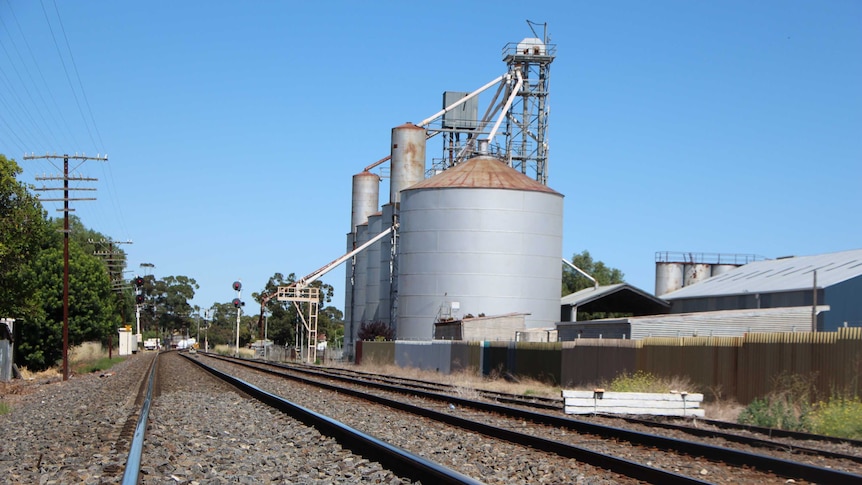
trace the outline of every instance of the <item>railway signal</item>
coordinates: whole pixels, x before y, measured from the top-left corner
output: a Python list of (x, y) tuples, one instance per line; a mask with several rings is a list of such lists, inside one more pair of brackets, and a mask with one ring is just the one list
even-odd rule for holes
[(134, 283), (136, 287), (142, 287), (144, 284), (144, 278), (140, 276), (136, 276), (134, 280)]
[(239, 299), (240, 298), (236, 298), (232, 300), (232, 304), (233, 304), (235, 308), (239, 308), (245, 305), (246, 304)]
[(242, 289), (242, 285), (240, 281), (235, 281), (234, 283), (233, 281), (232, 287), (234, 291), (239, 291)]
[(135, 298), (137, 304), (143, 304), (145, 299), (143, 294), (137, 294)]

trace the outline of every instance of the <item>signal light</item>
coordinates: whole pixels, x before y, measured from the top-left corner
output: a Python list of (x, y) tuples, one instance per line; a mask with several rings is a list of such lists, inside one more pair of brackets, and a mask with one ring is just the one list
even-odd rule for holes
[(242, 285), (240, 281), (235, 281), (234, 283), (233, 281), (232, 287), (234, 291), (240, 291), (242, 287)]
[(232, 300), (232, 302), (235, 308), (239, 308), (242, 306), (244, 306), (244, 302), (243, 302), (238, 298), (236, 298)]
[(143, 294), (138, 294), (135, 299), (137, 304), (143, 304), (145, 299)]
[(144, 278), (140, 276), (136, 276), (134, 280), (134, 282), (135, 286), (140, 287), (142, 287), (144, 284)]

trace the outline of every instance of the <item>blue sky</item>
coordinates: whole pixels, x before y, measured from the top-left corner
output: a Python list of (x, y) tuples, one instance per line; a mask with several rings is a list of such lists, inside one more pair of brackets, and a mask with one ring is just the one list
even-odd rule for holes
[[(549, 186), (565, 195), (563, 257), (588, 249), (594, 257), (625, 272), (627, 282), (653, 292), (656, 251), (757, 254), (767, 257), (814, 254), (862, 248), (862, 1), (840, 0), (533, 2), (387, 2), (165, 1), (129, 2), (49, 0), (0, 0), (0, 151), (26, 168), (21, 181), (36, 184), (34, 176), (58, 171), (44, 161), (23, 161), (23, 153), (108, 153), (109, 162), (86, 162), (77, 172), (96, 179), (97, 201), (72, 204), (86, 225), (126, 244), (131, 271), (139, 273), (141, 263), (153, 263), (155, 276), (187, 275), (201, 285), (194, 302), (202, 307), (233, 299), (232, 281), (242, 279), (245, 295), (260, 290), (273, 273), (305, 275), (343, 254), (350, 223), (351, 176), (389, 153), (390, 129), (407, 121), (418, 122), (440, 109), (443, 91), (473, 91), (506, 71), (501, 54), (504, 45), (531, 36), (526, 20), (547, 24), (558, 54), (550, 70)], [(344, 267), (321, 278), (337, 290), (332, 304), (343, 310)], [(61, 216), (52, 202), (44, 204), (51, 216)], [(428, 158), (441, 156), (430, 144)]]

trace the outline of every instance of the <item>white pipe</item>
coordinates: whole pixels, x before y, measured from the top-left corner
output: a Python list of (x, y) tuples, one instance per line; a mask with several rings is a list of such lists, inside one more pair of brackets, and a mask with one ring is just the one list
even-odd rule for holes
[(294, 285), (299, 288), (304, 288), (333, 269), (379, 240), (397, 228), (397, 224), (392, 226), (375, 236), (355, 249), (336, 259), (314, 272), (295, 282)]
[(575, 270), (590, 280), (594, 283), (594, 289), (598, 289), (599, 285), (596, 279), (591, 276), (576, 266), (571, 262), (563, 258), (562, 261)]
[(493, 139), (502, 121), (509, 109), (513, 103), (515, 98), (518, 94), (521, 88), (523, 83), (523, 79), (520, 73), (520, 70), (515, 70), (518, 80), (515, 87), (513, 91), (502, 110), (501, 113), (496, 122), (488, 137), (489, 141)]
[(491, 81), (485, 85), (435, 114), (419, 123), (417, 126), (423, 127), (435, 120), (447, 112), (464, 103), (470, 99), (476, 96), (498, 82), (502, 80), (505, 74), (504, 74)]

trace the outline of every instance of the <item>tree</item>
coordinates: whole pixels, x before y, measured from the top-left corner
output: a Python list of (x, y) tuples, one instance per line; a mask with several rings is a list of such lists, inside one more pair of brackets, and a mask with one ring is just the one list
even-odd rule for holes
[[(54, 365), (62, 356), (63, 339), (62, 335), (63, 317), (63, 281), (64, 265), (61, 238), (56, 231), (45, 235), (43, 248), (33, 263), (27, 266), (24, 278), (34, 282), (34, 297), (42, 306), (36, 317), (26, 321), (17, 343), (18, 362), (34, 370), (42, 370)], [(74, 238), (69, 239), (69, 347), (88, 341), (105, 342), (119, 324), (120, 317), (115, 308), (115, 300), (112, 295), (110, 279), (102, 260), (86, 252)], [(62, 221), (52, 220), (54, 227), (61, 227)]]
[(358, 336), (359, 340), (367, 341), (368, 340), (393, 340), (395, 336), (395, 332), (393, 328), (384, 322), (380, 321), (375, 321), (371, 322), (366, 322), (362, 323), (358, 331)]
[(193, 300), (195, 292), (199, 287), (195, 279), (184, 276), (167, 276), (158, 281), (153, 277), (144, 277), (144, 291), (148, 302), (153, 306), (158, 328), (172, 334), (177, 333), (185, 335), (191, 327), (193, 308), (189, 301)]
[(0, 154), (0, 289), (0, 317), (14, 318), (27, 322), (39, 317), (40, 306), (38, 301), (34, 296), (34, 281), (25, 279), (22, 272), (26, 267), (34, 262), (40, 251), (48, 227), (45, 212), (37, 198), (31, 193), (32, 187), (19, 182), (16, 178), (23, 171), (15, 161)]
[[(600, 261), (594, 261), (588, 250), (584, 250), (579, 254), (574, 254), (571, 261), (576, 266), (597, 280), (600, 285), (610, 285), (624, 282), (624, 274), (618, 269), (609, 267)], [(562, 297), (585, 288), (593, 286), (593, 283), (588, 279), (568, 266), (564, 266), (562, 277)]]

